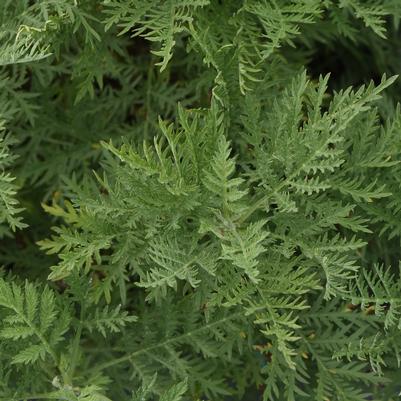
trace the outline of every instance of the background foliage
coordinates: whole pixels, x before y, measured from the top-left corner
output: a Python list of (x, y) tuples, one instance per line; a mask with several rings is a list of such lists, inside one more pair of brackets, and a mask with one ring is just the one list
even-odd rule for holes
[(400, 83), (396, 76), (401, 70), (400, 0), (193, 0), (4, 0), (0, 1), (0, 355), (0, 400), (120, 401), (243, 400), (389, 401), (399, 399), (401, 352), (401, 281), (399, 268), (401, 228), (401, 136)]

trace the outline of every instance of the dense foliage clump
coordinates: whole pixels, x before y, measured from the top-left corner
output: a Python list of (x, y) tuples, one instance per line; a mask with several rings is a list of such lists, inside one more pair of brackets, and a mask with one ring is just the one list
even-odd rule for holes
[(401, 0), (1, 0), (0, 13), (0, 401), (47, 400), (92, 401), (278, 400), (355, 401), (398, 399), (401, 388), (401, 279), (399, 270), (401, 230), (401, 88), (397, 75), (401, 70)]

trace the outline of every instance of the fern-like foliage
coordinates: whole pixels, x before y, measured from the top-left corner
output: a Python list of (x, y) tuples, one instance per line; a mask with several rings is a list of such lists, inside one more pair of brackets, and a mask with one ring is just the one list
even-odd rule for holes
[[(224, 132), (224, 125), (218, 123), (218, 102), (209, 110), (190, 112), (179, 111), (180, 124), (177, 128), (160, 123), (161, 136), (139, 150), (126, 143), (119, 149), (110, 144), (104, 144), (117, 158), (109, 159), (106, 176), (97, 180), (104, 189), (104, 195), (96, 194), (96, 186), (88, 193), (83, 192), (66, 211), (57, 206), (46, 207), (53, 214), (62, 217), (76, 229), (56, 228), (56, 236), (40, 243), (43, 249), (56, 253), (63, 249), (60, 263), (53, 267), (52, 279), (95, 271), (101, 271), (100, 290), (109, 301), (114, 282), (119, 284), (121, 300), (127, 300), (129, 286), (144, 288), (145, 300), (156, 305), (166, 319), (158, 333), (165, 331), (164, 341), (149, 337), (131, 347), (127, 355), (100, 366), (98, 370), (125, 363), (130, 364), (135, 376), (150, 380), (151, 366), (179, 377), (192, 377), (203, 364), (198, 358), (188, 361), (178, 352), (178, 346), (192, 346), (209, 359), (227, 357), (230, 362), (236, 341), (230, 342), (220, 352), (213, 341), (233, 338), (243, 313), (263, 345), (254, 345), (257, 352), (275, 362), (262, 368), (260, 374), (265, 377), (267, 399), (279, 398), (283, 384), (289, 381), (293, 384), (285, 389), (290, 400), (296, 394), (307, 394), (302, 387), (311, 375), (303, 360), (309, 357), (315, 365), (316, 398), (324, 400), (345, 387), (344, 393), (361, 400), (365, 393), (361, 389), (386, 380), (364, 373), (367, 355), (361, 349), (371, 343), (378, 333), (378, 320), (367, 317), (353, 323), (344, 311), (327, 321), (323, 311), (309, 313), (311, 296), (323, 288), (324, 299), (337, 298), (347, 300), (363, 312), (369, 304), (377, 302), (377, 317), (386, 316), (384, 327), (390, 328), (397, 310), (397, 288), (386, 287), (391, 278), (379, 275), (386, 286), (382, 291), (374, 281), (367, 288), (360, 279), (374, 280), (361, 272), (359, 251), (367, 245), (363, 238), (374, 229), (361, 211), (375, 199), (384, 200), (391, 196), (385, 184), (380, 184), (379, 174), (364, 188), (366, 166), (351, 170), (355, 126), (362, 130), (371, 127), (372, 104), (393, 80), (384, 78), (377, 87), (371, 84), (356, 91), (348, 90), (335, 94), (323, 109), (328, 77), (314, 84), (301, 72), (273, 101), (273, 107), (267, 119), (269, 136), (263, 131), (245, 132), (244, 136), (254, 147), (241, 166), (237, 163)], [(228, 390), (217, 377), (215, 382), (201, 382), (206, 395), (225, 394)], [(175, 299), (181, 293), (184, 297), (180, 308), (189, 308), (185, 320), (174, 318)], [(319, 337), (326, 338), (332, 331), (332, 342), (314, 340), (317, 334), (308, 327), (319, 326)], [(379, 372), (382, 358), (380, 352), (368, 362)], [(200, 324), (194, 305), (202, 310), (209, 323)], [(394, 307), (382, 315), (379, 310), (391, 301)], [(374, 168), (385, 170), (395, 164), (383, 162)], [(73, 238), (92, 238), (86, 245)], [(339, 369), (343, 359), (349, 359), (347, 368)], [(126, 283), (126, 276), (137, 277), (136, 282)], [(331, 379), (329, 372), (338, 369), (338, 377)], [(150, 323), (160, 319), (150, 311)], [(94, 238), (106, 240), (101, 246)], [(327, 353), (341, 359), (332, 361)], [(379, 149), (373, 159), (380, 160)], [(324, 310), (326, 300), (318, 305)], [(155, 357), (150, 351), (160, 350)]]
[(30, 364), (48, 357), (52, 359), (54, 363), (57, 363), (58, 357), (54, 349), (57, 344), (63, 340), (63, 334), (67, 331), (70, 317), (67, 310), (63, 311), (57, 310), (55, 297), (51, 290), (45, 287), (41, 294), (33, 284), (26, 282), (24, 287), (1, 280), (0, 285), (0, 304), (3, 310), (2, 328), (0, 336), (3, 340), (12, 341), (18, 344), (17, 349), (21, 348), (12, 358), (12, 364)]
[(401, 291), (399, 264), (401, 231), (401, 177), (399, 56), (400, 0), (241, 0), (235, 1), (189, 0), (5, 0), (0, 3), (0, 267), (0, 400), (138, 401), (229, 400), (303, 401), (391, 401), (399, 395)]
[[(22, 221), (20, 214), (22, 210), (16, 197), (17, 191), (17, 187), (14, 182), (15, 178), (9, 173), (7, 169), (12, 163), (14, 159), (9, 152), (10, 152), (9, 147), (12, 142), (11, 137), (7, 136), (3, 135), (0, 139), (0, 232), (2, 236), (6, 233), (9, 226), (14, 231), (18, 228), (24, 228), (26, 225)], [(3, 226), (5, 222), (7, 225)]]
[(156, 65), (160, 66), (161, 72), (165, 69), (172, 56), (173, 49), (176, 42), (175, 36), (184, 31), (193, 18), (193, 15), (197, 8), (205, 6), (209, 4), (209, 0), (202, 0), (190, 1), (186, 0), (172, 1), (151, 1), (140, 3), (133, 1), (128, 2), (114, 1), (109, 1), (105, 2), (107, 7), (105, 11), (109, 17), (106, 21), (106, 29), (112, 25), (117, 24), (121, 30), (119, 34), (123, 34), (129, 32), (134, 36), (141, 36), (151, 42), (155, 42), (160, 44), (160, 48), (151, 52), (162, 59)]
[(112, 332), (116, 333), (120, 332), (122, 327), (129, 323), (137, 320), (137, 316), (129, 316), (127, 311), (121, 311), (121, 305), (120, 305), (110, 311), (108, 306), (105, 306), (102, 310), (96, 309), (92, 320), (90, 317), (85, 323), (85, 327), (89, 329), (90, 332), (95, 329), (99, 331), (105, 338), (108, 332)]

